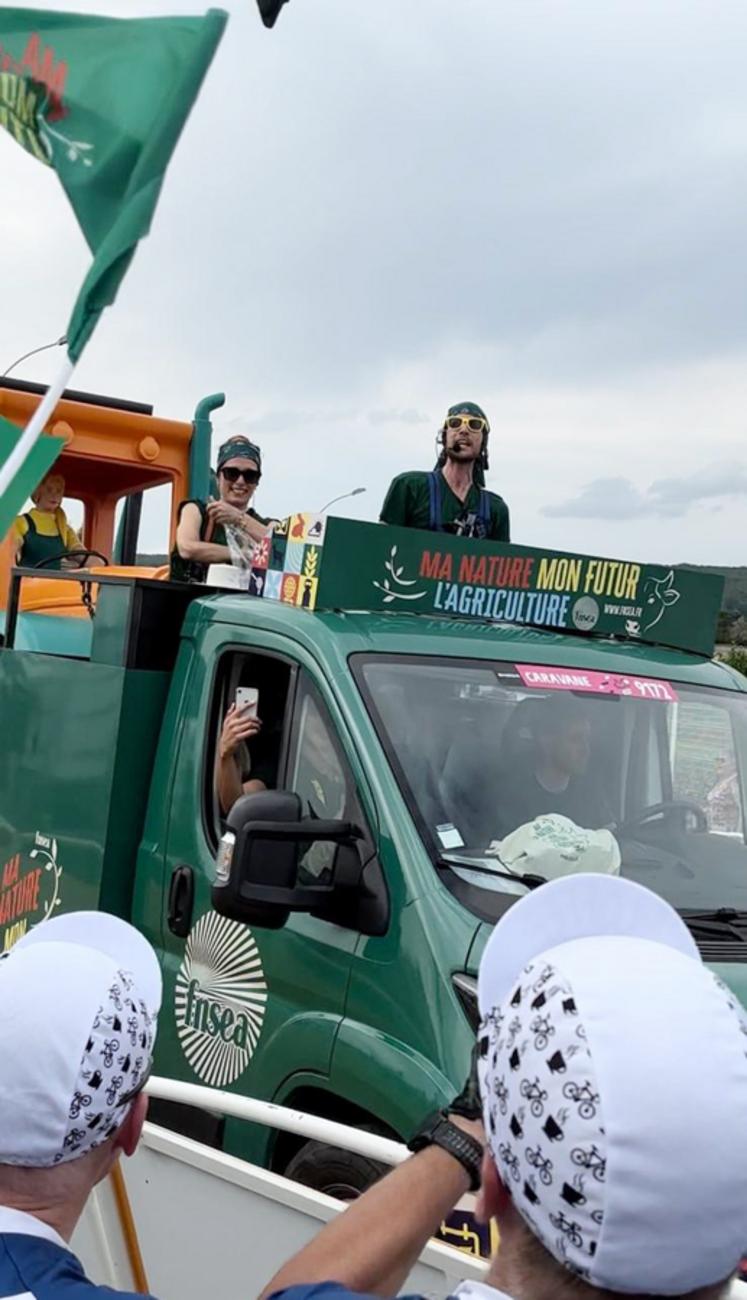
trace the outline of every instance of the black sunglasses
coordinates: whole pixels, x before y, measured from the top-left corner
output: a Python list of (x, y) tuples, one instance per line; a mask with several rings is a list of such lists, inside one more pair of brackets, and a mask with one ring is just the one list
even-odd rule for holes
[(261, 477), (261, 472), (255, 469), (245, 470), (230, 466), (224, 467), (219, 471), (226, 479), (230, 483), (236, 483), (241, 477), (246, 485), (257, 485)]
[(133, 1101), (144, 1089), (148, 1082), (152, 1072), (153, 1063), (151, 1059), (146, 1069), (138, 1084), (121, 1096), (116, 1103), (117, 1107), (122, 1107), (127, 1105)]

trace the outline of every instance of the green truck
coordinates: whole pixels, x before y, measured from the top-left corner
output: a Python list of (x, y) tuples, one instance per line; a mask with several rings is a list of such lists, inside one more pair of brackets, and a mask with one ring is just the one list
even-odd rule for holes
[[(744, 816), (747, 763), (747, 680), (707, 655), (721, 593), (719, 580), (698, 574), (303, 515), (284, 522), (255, 552), (244, 590), (227, 591), (99, 570), (84, 651), (23, 643), (17, 638), (19, 598), (31, 572), (13, 571), (0, 662), (0, 951), (57, 910), (104, 909), (132, 919), (160, 953), (165, 984), (156, 1069), (164, 1075), (226, 1088), (406, 1139), (428, 1110), (447, 1101), (463, 1078), (476, 1024), (475, 972), (490, 926), (518, 897), (558, 873), (582, 869), (618, 871), (664, 895), (684, 916), (706, 960), (747, 1001), (747, 853)], [(356, 1155), (173, 1107), (159, 1120), (328, 1191), (349, 1195), (368, 1183), (377, 1170)], [(264, 789), (244, 795), (224, 817), (216, 792), (216, 752), (225, 712), (247, 686), (258, 694)], [(72, 571), (48, 577), (75, 592), (91, 581)]]

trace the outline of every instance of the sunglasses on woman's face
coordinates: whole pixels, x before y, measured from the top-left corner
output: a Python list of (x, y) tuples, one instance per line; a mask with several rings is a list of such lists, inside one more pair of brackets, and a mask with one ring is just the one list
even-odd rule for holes
[(234, 484), (241, 478), (246, 485), (257, 485), (261, 477), (261, 472), (256, 469), (245, 470), (230, 466), (228, 467), (223, 467), (220, 472), (228, 482)]
[(448, 429), (453, 430), (457, 430), (465, 427), (472, 432), (481, 432), (486, 426), (486, 421), (479, 417), (454, 416), (448, 418), (446, 424)]

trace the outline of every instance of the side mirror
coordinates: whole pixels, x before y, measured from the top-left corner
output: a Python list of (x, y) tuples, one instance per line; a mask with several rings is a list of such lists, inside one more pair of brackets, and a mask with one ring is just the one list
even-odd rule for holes
[[(324, 907), (338, 890), (359, 884), (362, 864), (354, 846), (361, 837), (360, 829), (350, 822), (303, 818), (301, 800), (297, 794), (285, 791), (264, 791), (240, 797), (232, 808), (216, 859), (216, 873), (212, 891), (213, 908), (221, 915), (267, 929), (281, 929), (292, 911), (312, 912)], [(331, 883), (298, 884), (300, 860), (311, 845), (319, 842), (332, 842), (352, 849), (355, 862), (347, 855), (341, 873), (336, 869)]]

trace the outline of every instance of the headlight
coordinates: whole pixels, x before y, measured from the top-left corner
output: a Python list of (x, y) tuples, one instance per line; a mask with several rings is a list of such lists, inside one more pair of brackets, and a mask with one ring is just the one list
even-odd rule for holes
[(477, 990), (477, 981), (475, 977), (465, 972), (457, 972), (452, 975), (452, 981), (457, 994), (472, 1029), (476, 1032), (479, 1027), (480, 1020)]

